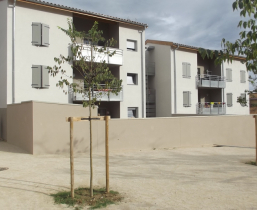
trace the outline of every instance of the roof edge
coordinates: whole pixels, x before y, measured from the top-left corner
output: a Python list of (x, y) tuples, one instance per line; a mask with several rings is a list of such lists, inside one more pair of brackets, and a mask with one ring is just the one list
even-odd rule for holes
[(56, 9), (73, 13), (83, 15), (100, 19), (107, 20), (114, 22), (122, 23), (130, 25), (132, 25), (140, 27), (148, 28), (148, 25), (143, 23), (138, 22), (111, 16), (101, 14), (83, 10), (62, 5), (55, 4), (48, 2), (37, 0), (17, 0), (18, 2), (22, 2), (46, 7)]
[[(189, 50), (197, 52), (199, 52), (199, 48), (197, 47), (181, 44), (168, 41), (152, 40), (147, 39), (145, 43), (146, 44), (156, 44), (170, 46), (173, 48), (175, 48), (179, 46), (179, 49), (185, 50)], [(246, 58), (241, 56), (234, 56), (236, 55), (232, 56), (231, 54), (231, 57), (234, 57), (235, 60), (246, 61)]]

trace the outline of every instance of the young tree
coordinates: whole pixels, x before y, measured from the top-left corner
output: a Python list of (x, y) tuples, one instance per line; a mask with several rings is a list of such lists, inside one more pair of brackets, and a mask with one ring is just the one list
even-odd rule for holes
[[(203, 58), (208, 57), (206, 58), (211, 58), (215, 57), (215, 63), (220, 64), (226, 61), (231, 63), (235, 55), (244, 56), (246, 59), (245, 63), (246, 63), (247, 70), (252, 72), (254, 76), (249, 76), (249, 80), (251, 84), (252, 84), (254, 88), (253, 92), (257, 92), (257, 87), (255, 82), (257, 78), (256, 79), (257, 69), (257, 27), (256, 23), (257, 17), (257, 0), (236, 0), (232, 5), (233, 10), (240, 10), (240, 16), (245, 18), (248, 17), (248, 20), (242, 20), (238, 23), (238, 27), (243, 29), (239, 34), (239, 38), (233, 43), (227, 41), (223, 38), (221, 43), (222, 49), (220, 50), (207, 50), (199, 47), (199, 52)], [(238, 102), (242, 104), (246, 104), (245, 98), (238, 97)], [(250, 93), (253, 91), (247, 91)]]
[[(68, 90), (64, 91), (67, 95), (68, 92), (83, 94), (83, 107), (89, 107), (90, 135), (90, 194), (93, 198), (93, 175), (92, 152), (92, 108), (95, 108), (97, 101), (100, 101), (105, 94), (113, 93), (117, 95), (122, 89), (122, 81), (114, 77), (109, 69), (105, 59), (106, 56), (114, 56), (115, 51), (110, 52), (108, 47), (115, 45), (115, 39), (105, 40), (103, 36), (103, 31), (98, 30), (98, 24), (96, 21), (92, 28), (87, 32), (81, 32), (76, 30), (72, 20), (68, 19), (68, 29), (58, 28), (68, 35), (71, 41), (70, 47), (72, 55), (66, 57), (62, 55), (53, 59), (57, 64), (52, 67), (48, 67), (49, 73), (53, 76), (60, 75), (60, 79), (57, 84), (57, 86), (63, 88), (68, 86)], [(62, 68), (62, 63), (73, 63), (71, 66), (74, 72), (79, 73), (81, 80), (72, 80), (73, 77), (66, 74), (66, 70)], [(100, 41), (105, 46), (97, 46)], [(85, 39), (88, 44), (87, 45), (83, 44)]]

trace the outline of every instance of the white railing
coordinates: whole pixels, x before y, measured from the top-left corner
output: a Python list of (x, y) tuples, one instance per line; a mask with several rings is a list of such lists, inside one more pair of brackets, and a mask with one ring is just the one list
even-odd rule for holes
[(214, 75), (202, 74), (198, 74), (196, 77), (196, 83), (197, 87), (206, 87), (221, 88), (225, 88), (226, 86), (226, 82), (225, 77), (221, 76)]
[[(115, 48), (108, 47), (104, 52), (99, 52), (97, 51), (104, 47), (100, 46), (95, 46), (96, 49), (93, 50), (93, 58), (94, 62), (99, 62), (97, 63), (104, 62), (104, 60), (107, 64), (122, 65), (123, 65), (123, 50)], [(86, 44), (82, 44), (83, 49), (82, 50), (82, 56), (84, 57), (85, 61), (90, 61), (91, 59), (91, 46)], [(113, 56), (109, 56), (109, 54), (113, 53), (115, 50), (115, 54)], [(80, 46), (81, 46), (81, 44), (77, 44)], [(77, 60), (78, 60), (77, 56), (76, 59)]]
[(200, 102), (196, 104), (196, 112), (197, 114), (212, 115), (222, 115), (226, 114), (226, 103), (222, 102)]
[[(105, 89), (105, 85), (100, 85), (101, 87), (98, 91), (97, 88), (94, 88), (92, 91), (92, 96), (97, 98), (97, 101), (122, 101), (123, 99), (123, 87), (121, 91), (117, 93), (117, 95), (114, 93), (108, 93), (109, 90), (112, 90), (110, 89)], [(86, 92), (84, 93), (73, 93), (73, 101), (85, 101), (89, 100), (87, 93)]]

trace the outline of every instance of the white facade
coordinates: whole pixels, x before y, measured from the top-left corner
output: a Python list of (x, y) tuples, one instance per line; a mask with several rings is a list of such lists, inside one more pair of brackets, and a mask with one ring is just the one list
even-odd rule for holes
[[(248, 74), (245, 65), (241, 63), (242, 58), (239, 57), (231, 63), (225, 63), (220, 66), (214, 66), (214, 59), (207, 59), (203, 60), (198, 52), (197, 48), (184, 45), (175, 44), (171, 42), (167, 42), (151, 40), (146, 40), (146, 66), (152, 63), (155, 67), (155, 74), (152, 76), (148, 76), (147, 82), (146, 93), (155, 92), (155, 103), (150, 103), (146, 105), (149, 111), (148, 107), (155, 107), (155, 117), (167, 117), (179, 115), (199, 115), (203, 114), (207, 115), (216, 114), (233, 114), (244, 115), (249, 114), (249, 107), (243, 106), (237, 102), (237, 98), (243, 94), (249, 89)], [(226, 81), (226, 69), (232, 69), (232, 81)], [(232, 94), (232, 105), (227, 105), (227, 93)], [(183, 70), (183, 65), (187, 65), (190, 66), (189, 77)], [(241, 82), (240, 72), (245, 71), (245, 82)], [(190, 105), (185, 105), (185, 96), (190, 95), (189, 101)], [(204, 81), (211, 85), (205, 88)], [(199, 85), (198, 79), (204, 85)], [(246, 93), (246, 99), (248, 102), (249, 98)], [(153, 116), (153, 113), (148, 115), (149, 117)], [(209, 74), (205, 77), (203, 75), (207, 73)], [(146, 76), (148, 71), (146, 67)]]
[[(147, 25), (139, 23), (106, 16), (88, 14), (66, 7), (59, 8), (46, 2), (36, 1), (28, 1), (24, 2), (18, 1), (15, 7), (15, 58), (12, 55), (13, 10), (12, 6), (13, 1), (4, 0), (0, 2), (0, 46), (1, 52), (5, 52), (0, 55), (0, 109), (6, 109), (7, 104), (17, 103), (34, 100), (39, 101), (57, 103), (79, 103), (70, 95), (63, 94), (63, 89), (56, 87), (57, 82), (60, 78), (59, 76), (53, 77), (49, 76), (49, 88), (32, 88), (32, 65), (53, 66), (55, 65), (54, 57), (59, 57), (60, 53), (65, 56), (71, 55), (69, 48), (70, 39), (67, 35), (57, 28), (59, 27), (68, 28), (67, 19), (73, 20), (76, 15), (78, 28), (84, 25), (89, 26), (93, 21), (97, 20), (101, 26), (106, 39), (114, 37), (118, 44), (116, 46), (119, 58), (113, 57), (109, 58), (110, 62), (110, 69), (112, 68), (115, 76), (123, 80), (122, 99), (114, 102), (104, 102), (102, 106), (112, 115), (115, 111), (115, 117), (124, 118), (128, 118), (128, 109), (132, 107), (137, 109), (137, 117), (145, 117), (145, 112), (144, 105), (145, 101), (144, 88), (144, 78), (142, 78), (142, 72), (144, 76), (145, 58), (144, 60), (145, 36), (145, 29)], [(32, 44), (32, 23), (41, 23), (46, 24), (50, 27), (49, 32), (49, 46), (36, 46)], [(137, 75), (137, 85), (127, 85), (127, 77), (130, 73)], [(136, 51), (127, 50), (127, 40), (132, 40), (136, 45)], [(62, 67), (66, 70), (68, 77), (74, 74), (70, 64), (63, 64)], [(13, 57), (15, 65), (15, 71), (13, 72)], [(13, 84), (13, 75), (15, 79)]]

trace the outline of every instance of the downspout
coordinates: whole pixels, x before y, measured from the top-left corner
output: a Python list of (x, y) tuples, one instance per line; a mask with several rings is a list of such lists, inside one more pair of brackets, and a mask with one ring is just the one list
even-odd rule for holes
[(143, 31), (138, 31), (141, 35), (141, 86), (142, 92), (141, 90), (142, 94), (142, 118), (145, 118), (144, 112), (145, 108), (145, 104), (144, 104), (145, 102), (144, 97), (145, 93), (144, 88), (144, 67), (143, 63), (144, 65), (143, 58), (144, 58), (143, 53), (144, 53), (143, 48)]
[(15, 101), (15, 22), (16, 16), (15, 14), (16, 0), (14, 0), (12, 7), (13, 8), (12, 17), (12, 102), (14, 105)]
[[(223, 80), (224, 78), (224, 62), (222, 62), (222, 74)], [(224, 103), (224, 88), (222, 88), (222, 103)], [(226, 80), (224, 80), (224, 81), (225, 81)]]
[(174, 114), (177, 114), (177, 98), (176, 83), (176, 50), (179, 49), (179, 43), (177, 47), (178, 48), (173, 49), (174, 55)]

